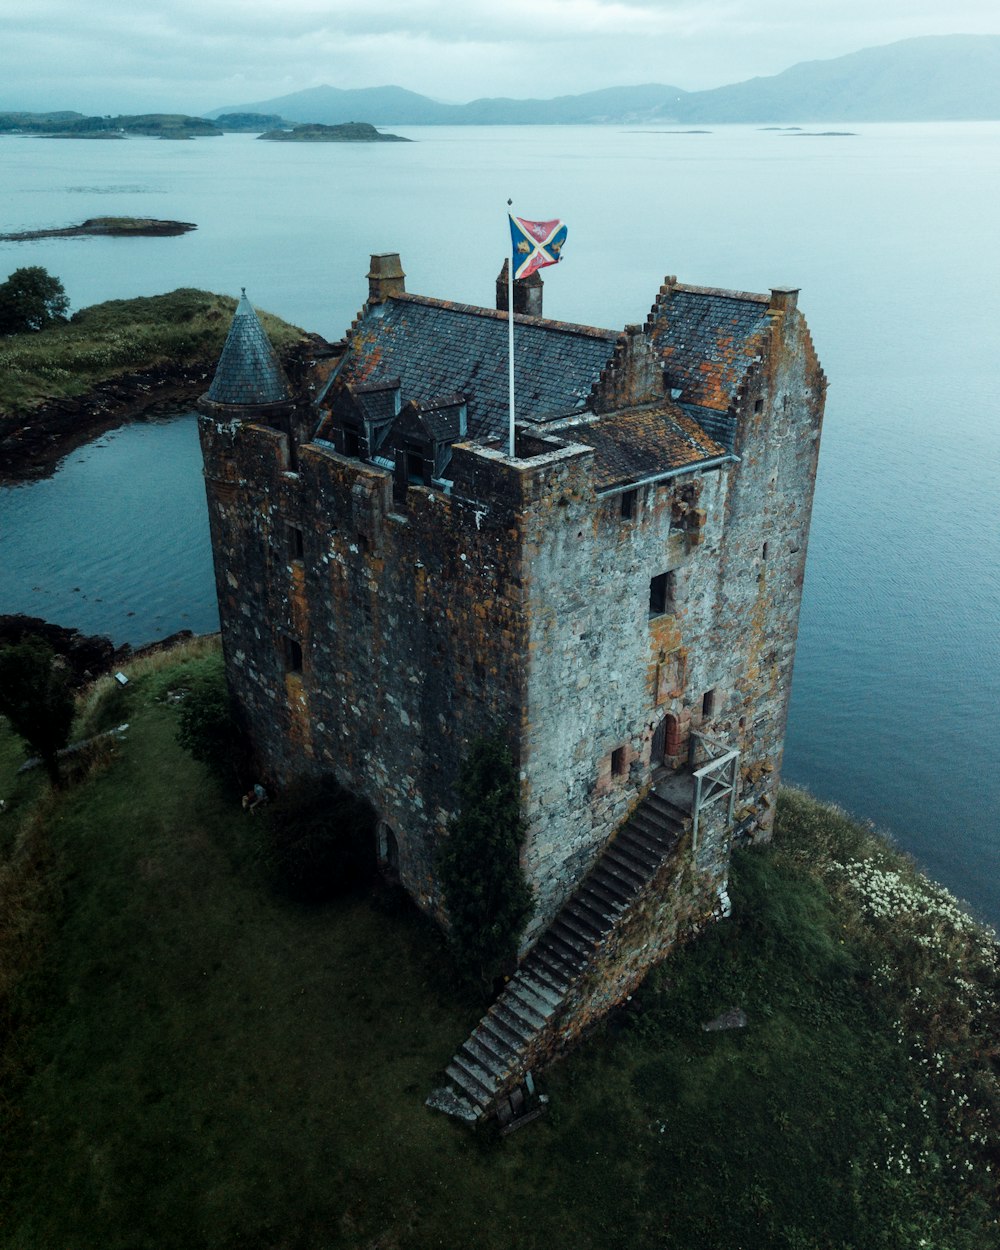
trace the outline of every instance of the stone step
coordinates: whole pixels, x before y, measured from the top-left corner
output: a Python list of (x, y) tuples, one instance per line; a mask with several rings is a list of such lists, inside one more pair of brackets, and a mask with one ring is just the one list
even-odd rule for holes
[(481, 1107), (487, 1106), (493, 1100), (493, 1092), (487, 1087), (482, 1085), (465, 1067), (456, 1057), (445, 1069), (446, 1074), (453, 1083), (458, 1086), (460, 1091)]
[(591, 879), (608, 888), (615, 889), (624, 895), (627, 907), (631, 905), (639, 889), (644, 885), (645, 881), (639, 881), (632, 872), (620, 869), (617, 864), (608, 861), (603, 857), (591, 874)]
[(505, 1065), (497, 1063), (494, 1056), (480, 1044), (476, 1042), (474, 1033), (460, 1048), (455, 1057), (486, 1089), (494, 1090), (501, 1084), (505, 1069)]
[(569, 915), (563, 909), (556, 917), (551, 927), (552, 935), (569, 944), (573, 944), (579, 951), (585, 963), (590, 959), (595, 945), (600, 939), (600, 935), (592, 933)]
[(558, 992), (532, 969), (522, 966), (516, 978), (518, 982), (527, 986), (535, 996), (546, 1002), (552, 1010), (562, 1003), (563, 994)]
[(586, 879), (581, 889), (583, 893), (592, 895), (609, 908), (617, 917), (631, 903), (631, 896), (625, 897), (620, 888), (606, 878), (603, 882), (598, 882), (596, 874), (592, 872)]
[(644, 865), (637, 863), (626, 855), (614, 842), (603, 855), (600, 866), (603, 869), (612, 871), (625, 882), (630, 882), (634, 894), (644, 887), (648, 881), (649, 873)]
[(617, 911), (611, 911), (607, 906), (591, 895), (587, 895), (581, 887), (565, 906), (593, 926), (603, 935), (613, 925), (617, 917)]
[(499, 1050), (494, 1050), (489, 1040), (483, 1033), (480, 1025), (465, 1042), (464, 1047), (469, 1050), (480, 1066), (492, 1074), (499, 1075), (506, 1071), (509, 1058), (513, 1057), (509, 1047), (504, 1054), (499, 1052), (500, 1043), (492, 1039)]
[(630, 837), (627, 827), (612, 843), (609, 850), (628, 857), (634, 862), (645, 878), (658, 866), (662, 856), (644, 846), (636, 839)]
[(547, 959), (538, 955), (537, 951), (533, 950), (525, 960), (521, 968), (529, 971), (533, 977), (537, 978), (547, 985), (556, 993), (561, 996), (565, 994), (572, 978), (564, 975), (565, 969), (558, 969), (554, 967), (551, 957)]
[(498, 1084), (499, 1072), (490, 1065), (485, 1068), (468, 1047), (468, 1041), (465, 1042), (454, 1057), (454, 1062), (460, 1064), (483, 1088), (492, 1093)]
[(626, 840), (631, 844), (639, 846), (655, 859), (658, 867), (671, 849), (671, 844), (666, 838), (662, 839), (644, 829), (638, 829), (632, 824), (620, 835), (618, 842)]
[(494, 1004), (490, 1012), (502, 1025), (519, 1036), (521, 1049), (534, 1038), (538, 1031), (538, 1026), (524, 1014), (521, 1014), (520, 1004), (510, 1004), (505, 993), (503, 998)]
[(673, 825), (659, 819), (656, 815), (640, 809), (633, 817), (623, 831), (623, 835), (637, 833), (650, 839), (657, 845), (668, 846), (676, 840), (676, 831)]
[(515, 978), (506, 988), (502, 996), (503, 1001), (530, 1023), (534, 1023), (537, 1029), (543, 1028), (553, 1010), (551, 1005), (539, 997), (525, 984), (519, 978)]
[(575, 932), (579, 933), (582, 939), (591, 945), (602, 938), (606, 929), (607, 925), (581, 908), (574, 907), (575, 899), (570, 899), (563, 907), (556, 917), (557, 922), (561, 922)]
[(672, 801), (661, 796), (654, 791), (650, 791), (643, 802), (658, 814), (662, 814), (665, 818), (683, 827), (691, 820), (691, 813)]
[(490, 1010), (477, 1027), (476, 1032), (486, 1035), (485, 1043), (502, 1054), (519, 1054), (524, 1044), (525, 1040), (501, 1021)]
[(551, 949), (576, 975), (585, 965), (591, 949), (588, 945), (581, 943), (579, 937), (568, 931), (558, 928), (559, 916), (548, 928), (538, 944), (544, 950)]

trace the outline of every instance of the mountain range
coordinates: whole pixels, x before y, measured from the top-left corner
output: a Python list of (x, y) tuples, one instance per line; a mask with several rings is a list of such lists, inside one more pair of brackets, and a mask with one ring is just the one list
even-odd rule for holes
[(446, 104), (394, 85), (350, 90), (321, 86), (262, 101), (225, 106), (207, 114), (262, 112), (278, 114), (290, 121), (335, 124), (361, 119), (374, 124), (559, 124), (640, 123), (691, 124), (735, 122), (758, 123), (965, 120), (1000, 120), (1000, 35), (922, 36), (829, 59), (799, 63), (776, 75), (757, 78), (709, 90), (690, 92), (664, 84), (617, 87), (548, 99), (483, 98), (464, 104)]

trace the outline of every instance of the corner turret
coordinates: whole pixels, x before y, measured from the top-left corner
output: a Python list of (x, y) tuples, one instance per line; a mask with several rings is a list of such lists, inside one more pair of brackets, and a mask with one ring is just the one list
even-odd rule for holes
[(244, 287), (210, 387), (199, 399), (199, 407), (208, 415), (219, 421), (249, 420), (269, 422), (289, 416), (295, 404), (292, 388), (273, 347), (254, 309), (247, 298)]

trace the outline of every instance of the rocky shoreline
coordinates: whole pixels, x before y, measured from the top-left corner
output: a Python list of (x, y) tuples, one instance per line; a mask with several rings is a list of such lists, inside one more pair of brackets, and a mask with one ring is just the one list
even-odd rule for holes
[[(98, 384), (81, 396), (48, 400), (27, 413), (12, 416), (0, 413), (0, 486), (51, 476), (60, 460), (84, 444), (129, 421), (175, 409), (186, 404), (192, 405), (211, 383), (216, 361), (185, 364), (163, 364), (113, 378)], [(298, 377), (323, 341), (316, 336), (309, 336), (282, 360), (291, 378)]]
[(0, 484), (9, 484), (49, 476), (63, 457), (109, 430), (136, 418), (161, 409), (195, 401), (210, 383), (214, 365), (199, 364), (189, 366), (163, 365), (115, 378), (99, 384), (82, 396), (47, 401), (27, 414), (0, 417)]
[(40, 637), (65, 664), (73, 687), (81, 689), (97, 677), (118, 668), (128, 660), (169, 648), (194, 636), (192, 630), (181, 630), (164, 638), (135, 647), (127, 643), (116, 646), (109, 637), (102, 635), (85, 635), (78, 629), (56, 625), (43, 619), (22, 614), (0, 615), (0, 648), (18, 644), (26, 637)]

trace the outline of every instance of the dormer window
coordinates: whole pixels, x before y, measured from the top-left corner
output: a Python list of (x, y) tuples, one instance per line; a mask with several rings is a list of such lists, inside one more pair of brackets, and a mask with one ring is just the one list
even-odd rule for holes
[(353, 457), (360, 457), (361, 453), (361, 436), (358, 429), (349, 425), (345, 425), (343, 430), (344, 442), (344, 454)]

